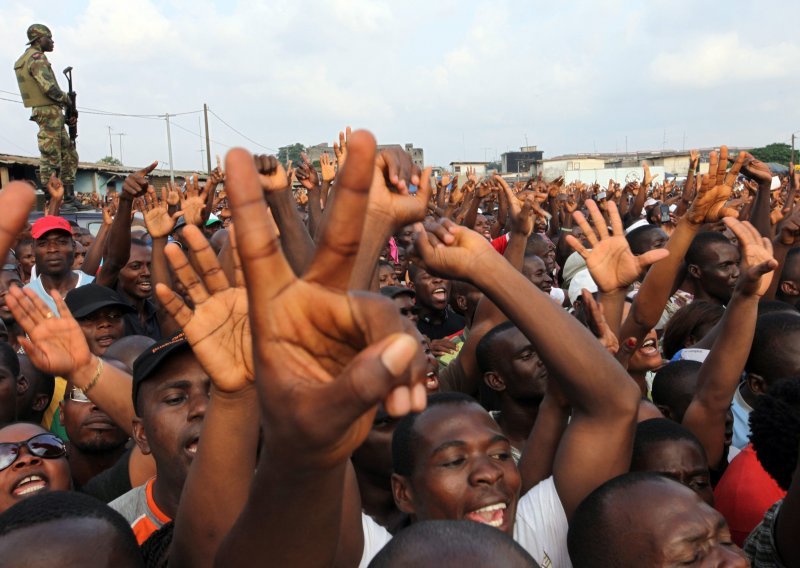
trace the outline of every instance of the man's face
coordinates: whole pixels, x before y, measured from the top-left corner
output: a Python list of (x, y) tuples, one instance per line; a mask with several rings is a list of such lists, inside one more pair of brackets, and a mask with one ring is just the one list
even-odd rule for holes
[(406, 225), (395, 238), (398, 248), (406, 248), (410, 246), (413, 242), (413, 225)]
[(74, 257), (74, 242), (70, 233), (60, 230), (54, 230), (46, 233), (34, 241), (34, 252), (38, 274), (50, 276), (62, 276), (70, 272)]
[(421, 341), (422, 348), (426, 358), (427, 363), (426, 374), (426, 390), (429, 395), (439, 391), (439, 363), (437, 359), (433, 354), (431, 350), (431, 343), (429, 338), (418, 331), (418, 335)]
[(527, 254), (537, 256), (544, 260), (548, 272), (553, 273), (557, 266), (556, 260), (555, 245), (547, 239), (539, 237), (529, 241), (526, 252)]
[(495, 346), (500, 355), (499, 359), (500, 363), (499, 368), (495, 371), (504, 384), (506, 393), (514, 400), (541, 400), (544, 396), (546, 390), (548, 373), (541, 360), (530, 342), (518, 328), (514, 327), (505, 330), (497, 338)]
[(482, 214), (478, 214), (475, 221), (474, 230), (478, 233), (485, 237), (487, 240), (491, 241), (490, 225), (486, 217)]
[(648, 471), (660, 473), (669, 478), (679, 482), (694, 491), (704, 502), (713, 507), (714, 503), (714, 496), (711, 484), (708, 463), (702, 450), (689, 440), (667, 440), (650, 445), (638, 471)]
[(128, 439), (128, 435), (113, 422), (108, 415), (103, 412), (91, 401), (82, 401), (83, 397), (79, 396), (74, 400), (72, 394), (73, 388), (71, 384), (67, 386), (67, 395), (60, 405), (62, 422), (69, 438), (70, 444), (85, 453), (100, 454), (113, 451), (123, 446)]
[(143, 453), (152, 454), (156, 462), (158, 475), (173, 483), (180, 484), (184, 482), (192, 461), (196, 453), (202, 424), (209, 398), (210, 379), (190, 351), (185, 350), (169, 357), (159, 368), (156, 374), (142, 383), (138, 396), (138, 406), (142, 416), (134, 418), (133, 428), (136, 441)]
[(413, 296), (409, 294), (399, 294), (393, 298), (393, 301), (398, 308), (401, 314), (416, 324), (418, 320), (418, 315), (415, 309), (415, 301)]
[[(45, 491), (66, 491), (71, 489), (71, 477), (68, 463), (66, 457), (51, 459), (40, 458), (31, 454), (26, 447), (22, 447), (15, 462), (0, 472), (0, 512), (4, 511), (19, 501)], [(25, 441), (38, 434), (47, 433), (44, 429), (37, 425), (26, 423), (15, 423), (0, 430), (0, 443)]]
[(648, 230), (639, 240), (635, 254), (642, 254), (651, 250), (660, 249), (665, 247), (669, 237), (661, 228)]
[(17, 377), (2, 358), (0, 358), (0, 427), (11, 423), (16, 420)]
[(17, 259), (24, 272), (25, 275), (29, 275), (35, 263), (35, 257), (33, 251), (33, 247), (29, 244), (17, 246), (16, 253)]
[(148, 247), (138, 246), (131, 246), (131, 251), (129, 261), (120, 272), (119, 279), (122, 290), (130, 297), (134, 299), (146, 299), (152, 297), (151, 268), (151, 251)]
[(52, 52), (54, 48), (54, 41), (52, 36), (44, 36), (39, 39), (39, 44), (43, 52)]
[(416, 293), (416, 299), (417, 303), (425, 307), (441, 311), (445, 309), (449, 299), (451, 281), (432, 275), (423, 269), (419, 267), (414, 283), (414, 289)]
[(394, 264), (395, 272), (399, 282), (405, 281), (405, 276), (408, 269), (408, 264), (409, 264), (406, 252), (404, 248), (398, 246), (397, 256), (398, 254), (398, 262)]
[(86, 232), (82, 232), (80, 236), (79, 241), (88, 251), (89, 247), (94, 243), (95, 237), (90, 233)]
[(13, 286), (23, 287), (23, 285), (17, 272), (13, 270), (0, 270), (0, 318), (5, 322), (10, 322), (14, 321), (13, 315), (8, 307), (6, 303), (6, 299), (9, 289)]
[(396, 275), (392, 266), (388, 265), (381, 264), (378, 268), (379, 286), (381, 288), (388, 286), (399, 286), (400, 284), (399, 280)]
[(391, 447), (393, 434), (400, 419), (388, 415), (384, 408), (380, 405), (373, 420), (373, 425), (365, 440), (353, 454), (354, 466), (360, 470), (370, 472), (386, 479), (390, 478), (392, 473), (392, 456)]
[(524, 261), (522, 273), (538, 288), (549, 295), (552, 288), (553, 280), (547, 270), (545, 263), (541, 258), (533, 256), (527, 256)]
[(713, 242), (706, 247), (703, 262), (698, 268), (698, 276), (700, 284), (704, 291), (724, 304), (729, 302), (739, 276), (739, 270), (740, 254), (738, 248), (731, 244), (719, 242)]
[(83, 265), (86, 255), (86, 249), (79, 241), (75, 241), (75, 247), (74, 258), (72, 266), (72, 270), (80, 270)]
[(660, 483), (638, 485), (628, 494), (621, 494), (614, 504), (612, 531), (618, 530), (627, 534), (624, 542), (617, 536), (616, 558), (620, 565), (659, 567), (686, 566), (714, 566), (747, 567), (748, 563), (742, 552), (732, 541), (729, 528), (721, 514), (708, 505), (694, 492), (680, 484), (674, 482)]
[(78, 322), (83, 332), (89, 346), (90, 351), (97, 356), (102, 356), (111, 344), (122, 337), (124, 334), (124, 327), (123, 312), (119, 307), (113, 306), (107, 306), (96, 311), (83, 318), (79, 318)]
[(518, 470), (512, 459), (510, 443), (491, 416), (477, 404), (443, 404), (430, 408), (418, 417), (414, 427), (420, 439), (414, 450), (414, 470), (409, 479), (394, 474), (392, 481), (396, 504), (401, 510), (410, 514), (417, 520), (470, 520), (495, 526), (510, 536), (512, 535), (521, 482)]

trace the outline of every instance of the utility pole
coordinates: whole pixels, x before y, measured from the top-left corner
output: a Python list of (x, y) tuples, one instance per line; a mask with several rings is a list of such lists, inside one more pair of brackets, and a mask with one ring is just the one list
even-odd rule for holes
[(121, 163), (123, 161), (122, 144), (122, 137), (126, 135), (125, 133), (119, 133), (115, 134), (119, 137), (119, 159)]
[(211, 163), (210, 140), (209, 130), (208, 115), (208, 106), (204, 102), (203, 108), (204, 112), (205, 128), (206, 153), (208, 172), (209, 176), (211, 173)]
[(165, 116), (167, 131), (168, 152), (169, 158), (170, 179), (174, 184), (174, 175), (173, 160), (171, 140), (170, 123), (170, 117), (169, 113), (166, 113)]
[(110, 125), (107, 125), (109, 138), (110, 156), (112, 159), (113, 157), (113, 153), (112, 136), (111, 131), (112, 129)]

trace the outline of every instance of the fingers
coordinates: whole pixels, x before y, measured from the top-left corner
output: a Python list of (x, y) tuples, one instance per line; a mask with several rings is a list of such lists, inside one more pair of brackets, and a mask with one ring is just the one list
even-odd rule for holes
[(670, 253), (667, 249), (653, 249), (642, 254), (636, 257), (642, 270), (643, 269), (668, 257)]
[(616, 204), (612, 201), (608, 201), (606, 205), (606, 211), (607, 211), (612, 230), (614, 236), (623, 236), (625, 235), (622, 221), (619, 214)]
[(169, 244), (164, 248), (164, 253), (177, 278), (186, 289), (188, 293), (195, 305), (199, 305), (208, 300), (209, 294), (199, 277), (191, 265), (188, 259), (181, 249), (177, 244)]
[(747, 153), (743, 151), (740, 151), (730, 170), (728, 172), (723, 179), (723, 183), (728, 186), (732, 187), (737, 178), (747, 156)]
[(709, 169), (707, 174), (703, 176), (703, 184), (708, 184), (707, 189), (709, 189), (717, 185), (717, 181), (716, 179), (719, 162), (719, 157), (716, 151), (712, 151), (709, 155)]
[(192, 263), (199, 271), (206, 289), (212, 294), (229, 288), (229, 283), (223, 271), (220, 266), (216, 255), (209, 242), (198, 227), (192, 225), (185, 228), (183, 233), (183, 237), (187, 244), (192, 254)]
[(163, 283), (157, 283), (156, 288), (156, 295), (161, 304), (164, 308), (181, 328), (186, 328), (189, 324), (193, 316), (193, 312), (188, 307), (180, 296), (171, 290)]
[(570, 234), (566, 236), (566, 241), (569, 246), (574, 250), (579, 253), (582, 258), (586, 259), (590, 253), (577, 238)]
[(149, 165), (145, 167), (137, 172), (137, 175), (145, 176), (152, 172), (157, 166), (158, 164), (158, 160), (156, 160)]
[(234, 286), (239, 287), (244, 287), (245, 283), (241, 260), (238, 251), (235, 224), (231, 224), (229, 228), (229, 232), (228, 236), (231, 256), (234, 268)]
[(361, 130), (354, 133), (348, 140), (348, 154), (337, 180), (336, 196), (330, 214), (322, 227), (322, 237), (305, 279), (342, 290), (346, 290), (360, 244), (369, 194), (375, 167), (375, 157), (376, 143), (374, 138), (369, 132)]
[(607, 239), (609, 235), (605, 220), (597, 205), (593, 200), (587, 200), (586, 205), (592, 219), (594, 228), (601, 240)]
[(431, 183), (431, 176), (432, 168), (428, 166), (423, 172), (420, 177), (416, 198), (417, 200), (426, 205), (430, 200), (433, 193), (433, 189)]
[(720, 148), (719, 156), (719, 160), (717, 166), (717, 170), (716, 179), (718, 184), (723, 182), (725, 178), (728, 164), (728, 150), (727, 146), (723, 145)]
[(33, 207), (35, 200), (35, 194), (33, 188), (26, 182), (12, 181), (5, 186), (0, 194), (0, 210), (2, 214), (0, 218), (0, 253), (4, 257), (15, 241), (18, 234), (25, 225), (28, 215)]
[(295, 279), (294, 275), (281, 250), (274, 222), (269, 214), (251, 154), (241, 149), (233, 149), (227, 154), (225, 163), (227, 174), (227, 191), (233, 218), (238, 230), (238, 249), (248, 287), (248, 295), (252, 305), (262, 305)]

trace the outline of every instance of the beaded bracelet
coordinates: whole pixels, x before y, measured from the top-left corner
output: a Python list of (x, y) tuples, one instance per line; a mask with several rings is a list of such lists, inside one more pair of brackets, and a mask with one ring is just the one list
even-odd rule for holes
[(96, 386), (101, 376), (104, 366), (103, 360), (98, 358), (99, 362), (96, 371), (93, 377), (90, 381), (85, 388), (82, 389), (84, 393), (88, 395), (89, 391)]

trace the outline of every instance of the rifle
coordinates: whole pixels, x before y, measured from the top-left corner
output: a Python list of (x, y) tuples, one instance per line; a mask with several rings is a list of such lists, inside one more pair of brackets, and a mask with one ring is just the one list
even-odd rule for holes
[(66, 68), (63, 72), (68, 81), (68, 96), (72, 104), (66, 108), (66, 120), (68, 123), (74, 118), (76, 122), (72, 125), (68, 125), (69, 138), (74, 149), (76, 144), (77, 132), (77, 120), (78, 114), (76, 104), (77, 93), (73, 90), (72, 77), (72, 66)]

